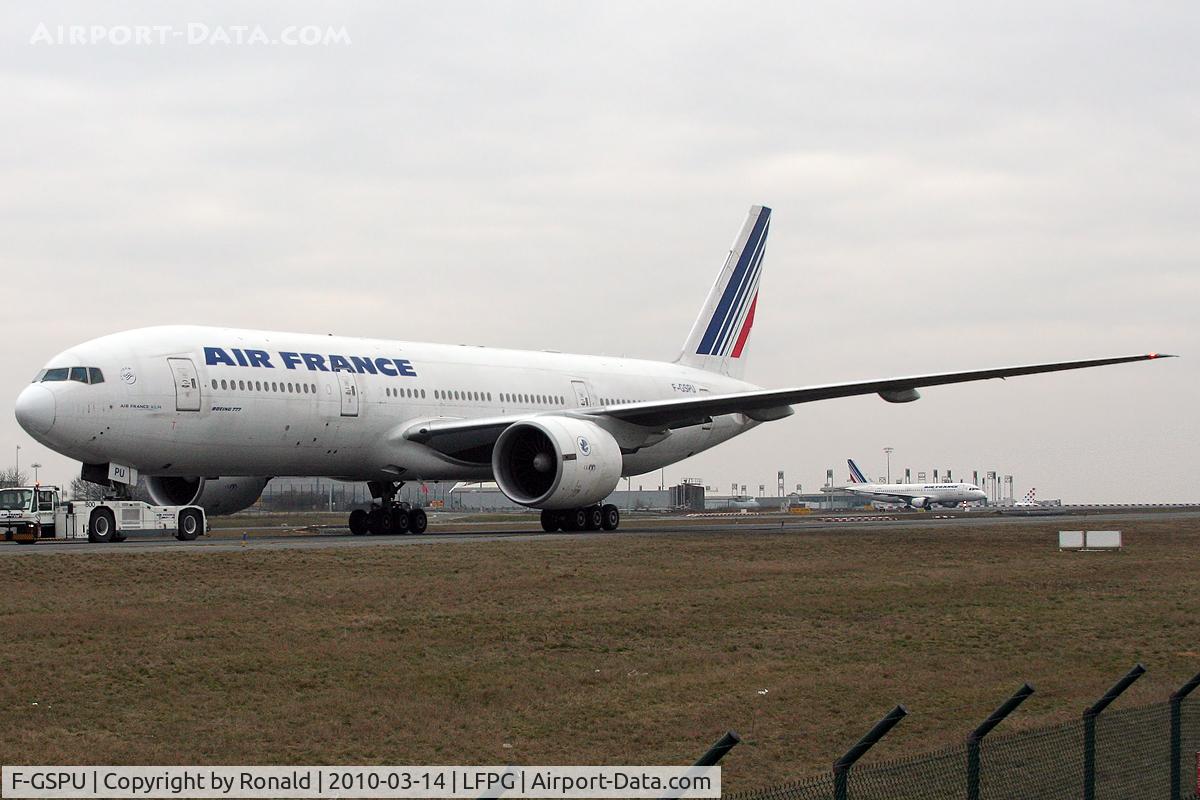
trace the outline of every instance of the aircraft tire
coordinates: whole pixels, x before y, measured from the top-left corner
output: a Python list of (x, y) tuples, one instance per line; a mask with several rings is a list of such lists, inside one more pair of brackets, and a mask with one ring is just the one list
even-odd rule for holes
[(366, 511), (360, 508), (352, 511), (349, 516), (348, 526), (351, 533), (357, 536), (365, 535), (369, 532), (368, 515)]
[(393, 524), (393, 528), (392, 532), (398, 534), (405, 534), (409, 533), (411, 522), (410, 513), (403, 508), (398, 506), (392, 509), (391, 514)]
[(542, 510), (540, 517), (541, 526), (544, 532), (551, 533), (560, 530), (562, 524), (559, 519), (558, 512), (550, 510)]
[(189, 508), (183, 510), (179, 513), (178, 520), (176, 538), (181, 541), (191, 541), (196, 539), (199, 534), (202, 525), (199, 512), (194, 509)]
[(578, 508), (564, 512), (563, 519), (562, 530), (572, 532), (586, 529), (587, 519), (586, 509)]
[(372, 531), (380, 535), (389, 535), (396, 532), (395, 523), (395, 515), (389, 510), (385, 510), (381, 509), (376, 515), (377, 523), (377, 530)]
[(106, 508), (98, 508), (93, 511), (89, 521), (89, 541), (95, 543), (106, 543), (112, 540), (115, 527), (115, 518), (111, 510)]
[(614, 505), (610, 504), (606, 504), (601, 507), (602, 522), (601, 526), (603, 530), (610, 531), (615, 530), (619, 527), (620, 521), (620, 510)]
[(585, 508), (585, 529), (589, 531), (595, 531), (601, 529), (603, 522), (603, 516), (600, 506), (596, 505)]
[(427, 530), (428, 524), (428, 519), (426, 513), (419, 507), (408, 512), (409, 516), (409, 533), (416, 535), (423, 534)]

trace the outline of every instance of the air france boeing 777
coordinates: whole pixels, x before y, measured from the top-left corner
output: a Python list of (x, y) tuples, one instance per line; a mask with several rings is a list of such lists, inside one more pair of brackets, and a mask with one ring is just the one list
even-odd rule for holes
[(1155, 359), (1153, 354), (766, 390), (741, 379), (756, 309), (771, 210), (753, 206), (677, 358), (671, 362), (196, 326), (151, 327), (96, 338), (55, 355), (16, 401), (16, 419), (35, 440), (83, 464), (82, 477), (120, 490), (141, 474), (154, 501), (164, 504), (198, 504), (215, 514), (235, 511), (254, 503), (272, 476), (325, 476), (368, 483), (375, 501), (370, 511), (356, 511), (348, 520), (354, 534), (425, 530), (426, 514), (395, 499), (403, 481), (495, 480), (509, 499), (541, 511), (545, 530), (614, 529), (620, 522), (617, 508), (603, 503), (622, 477), (649, 472), (690, 457), (764, 423), (788, 417), (796, 404), (871, 393), (896, 404), (916, 400), (922, 387)]

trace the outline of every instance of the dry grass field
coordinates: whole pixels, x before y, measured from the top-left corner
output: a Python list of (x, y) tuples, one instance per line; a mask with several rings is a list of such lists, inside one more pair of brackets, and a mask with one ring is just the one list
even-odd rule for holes
[(49, 554), (0, 560), (0, 637), (5, 675), (0, 688), (0, 763), (491, 763), (685, 763), (730, 727), (746, 739), (725, 761), (726, 789), (753, 788), (821, 770), (897, 701), (913, 712), (870, 759), (956, 742), (1024, 679), (1039, 691), (1005, 726), (1029, 725), (1073, 716), (1139, 659), (1151, 670), (1121, 704), (1160, 698), (1200, 667), (1200, 519), (1129, 522), (1124, 554), (1058, 554), (1055, 519), (1027, 524), (798, 533), (642, 536), (272, 552)]

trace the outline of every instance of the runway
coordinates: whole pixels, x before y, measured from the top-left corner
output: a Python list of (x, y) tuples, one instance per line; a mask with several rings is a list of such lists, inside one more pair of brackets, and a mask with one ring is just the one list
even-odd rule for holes
[(1200, 509), (1153, 512), (1135, 511), (1127, 513), (1063, 513), (1051, 515), (873, 515), (856, 518), (790, 517), (755, 517), (747, 520), (690, 518), (631, 519), (617, 531), (549, 533), (538, 530), (499, 529), (493, 524), (477, 524), (478, 530), (387, 536), (352, 536), (343, 528), (311, 533), (271, 534), (274, 529), (256, 528), (236, 529), (256, 532), (241, 538), (223, 531), (187, 543), (163, 536), (146, 537), (132, 536), (123, 543), (96, 544), (81, 540), (61, 541), (45, 540), (29, 545), (0, 542), (0, 557), (33, 556), (53, 554), (119, 554), (160, 553), (198, 554), (255, 551), (315, 550), (430, 545), (456, 545), (501, 542), (562, 542), (652, 536), (791, 535), (835, 531), (853, 532), (915, 528), (968, 528), (990, 526), (1049, 526), (1058, 529), (1099, 529), (1136, 521), (1200, 518)]

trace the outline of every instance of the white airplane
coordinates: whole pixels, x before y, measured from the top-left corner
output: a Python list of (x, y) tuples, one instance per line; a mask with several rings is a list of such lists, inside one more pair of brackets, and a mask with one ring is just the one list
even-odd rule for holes
[(369, 483), (375, 501), (370, 512), (356, 511), (348, 521), (354, 534), (425, 530), (426, 514), (394, 499), (403, 481), (494, 481), (515, 502), (541, 511), (545, 530), (616, 528), (621, 518), (615, 505), (602, 504), (622, 477), (650, 472), (690, 457), (767, 422), (790, 416), (796, 404), (871, 393), (896, 403), (917, 400), (923, 387), (1155, 359), (1154, 354), (766, 390), (742, 380), (748, 339), (753, 325), (771, 210), (752, 207), (676, 359), (671, 362), (198, 326), (151, 327), (99, 337), (57, 354), (17, 398), (15, 412), (20, 425), (39, 443), (83, 463), (82, 478), (121, 489), (143, 476), (153, 499), (160, 504), (199, 504), (210, 513), (229, 513), (252, 505), (272, 476), (323, 476)]
[(848, 459), (850, 474), (850, 483), (837, 489), (880, 502), (891, 503), (903, 503), (912, 508), (927, 509), (935, 506), (954, 507), (964, 502), (974, 502), (986, 499), (986, 493), (976, 485), (962, 482), (926, 483), (907, 484), (901, 483), (871, 483), (852, 459)]

